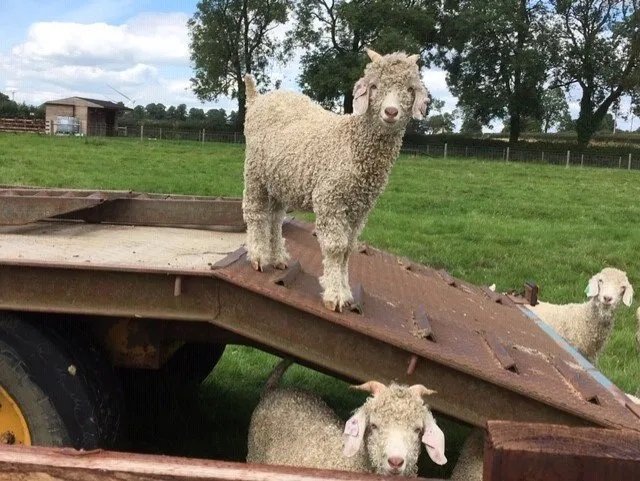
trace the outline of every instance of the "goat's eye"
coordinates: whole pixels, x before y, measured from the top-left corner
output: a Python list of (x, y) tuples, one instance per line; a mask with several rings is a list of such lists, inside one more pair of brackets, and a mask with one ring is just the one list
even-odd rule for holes
[(626, 286), (622, 286), (621, 288), (621, 292), (623, 292), (623, 294), (626, 290)]
[(377, 85), (374, 84), (370, 86), (370, 89), (373, 93), (373, 91), (377, 90)]
[(378, 428), (379, 427), (375, 424), (374, 423), (370, 424), (370, 429), (373, 430), (377, 430)]
[(412, 87), (408, 87), (407, 90), (409, 93), (413, 94), (414, 92), (414, 88)]
[(422, 432), (422, 428), (418, 427), (414, 429), (414, 432), (417, 434), (421, 434)]

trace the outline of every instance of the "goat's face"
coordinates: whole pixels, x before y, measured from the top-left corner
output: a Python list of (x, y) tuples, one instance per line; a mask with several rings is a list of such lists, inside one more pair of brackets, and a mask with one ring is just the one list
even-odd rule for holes
[(426, 116), (431, 97), (422, 83), (417, 63), (419, 59), (418, 55), (407, 56), (403, 53), (395, 53), (383, 56), (372, 51), (366, 50), (372, 62), (367, 65), (364, 76), (355, 84), (353, 93), (354, 99), (354, 115), (369, 115), (375, 118), (384, 128), (393, 129), (404, 129), (412, 116), (419, 121)]
[(586, 289), (586, 293), (589, 298), (593, 298), (598, 303), (600, 308), (606, 310), (613, 310), (617, 308), (621, 301), (627, 306), (631, 306), (634, 291), (627, 277), (625, 272), (614, 268), (606, 268), (591, 278)]
[(417, 472), (417, 463), (421, 447), (421, 442), (425, 444), (428, 453), (432, 460), (438, 464), (446, 464), (444, 452), (444, 435), (437, 425), (430, 411), (423, 401), (421, 396), (433, 393), (420, 385), (410, 387), (394, 385), (387, 387), (373, 381), (359, 387), (371, 391), (374, 397), (369, 398), (347, 423), (345, 427), (345, 455), (351, 456), (359, 450), (363, 442), (371, 465), (375, 473), (385, 475), (415, 476)]

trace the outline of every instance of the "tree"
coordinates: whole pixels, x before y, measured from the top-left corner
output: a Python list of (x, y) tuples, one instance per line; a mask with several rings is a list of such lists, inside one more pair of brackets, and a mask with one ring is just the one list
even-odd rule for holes
[(278, 42), (272, 32), (279, 25), (284, 24), (287, 20), (291, 0), (203, 0), (197, 3), (197, 11), (188, 23), (191, 37), (191, 59), (194, 63), (195, 75), (191, 80), (194, 91), (200, 100), (214, 100), (224, 94), (238, 99), (237, 128), (243, 128), (246, 109), (246, 96), (243, 78), (245, 73), (252, 73), (260, 84), (266, 83), (267, 77), (265, 70), (271, 59), (284, 59), (291, 47), (282, 42)]
[(569, 109), (564, 92), (561, 88), (547, 89), (542, 95), (541, 102), (541, 111), (542, 129), (546, 134), (550, 128), (557, 127), (564, 118), (569, 115)]
[(496, 0), (489, 2), (482, 0), (447, 0), (444, 7), (442, 23), (448, 39), (449, 49), (441, 53), (440, 60), (448, 74), (448, 83), (453, 94), (459, 97), (459, 105), (471, 112), (471, 116), (486, 125), (493, 119), (508, 120), (510, 141), (517, 141), (522, 129), (522, 119), (525, 115), (533, 117), (539, 116), (542, 87), (547, 76), (548, 63), (553, 54), (553, 38), (548, 26), (548, 13), (545, 2), (541, 0)]
[(560, 51), (555, 71), (556, 84), (568, 88), (576, 83), (581, 90), (580, 110), (576, 125), (578, 140), (582, 145), (587, 145), (596, 131), (610, 108), (623, 94), (632, 92), (640, 83), (640, 0), (553, 0), (553, 4), (560, 19), (559, 25)]
[(176, 120), (183, 121), (185, 121), (187, 116), (187, 108), (186, 104), (180, 104), (176, 107), (175, 114)]
[(190, 108), (188, 114), (189, 120), (196, 121), (202, 121), (206, 119), (205, 114), (203, 109), (197, 108)]
[(289, 45), (298, 45), (306, 51), (301, 60), (302, 73), (299, 80), (304, 92), (328, 108), (337, 110), (339, 105), (346, 114), (353, 111), (353, 85), (361, 77), (366, 61), (366, 56), (362, 54), (364, 47), (368, 46), (382, 53), (398, 50), (424, 54), (435, 44), (436, 32), (437, 2), (423, 0), (297, 0), (295, 8), (297, 22), (288, 39)]
[(176, 107), (174, 106), (169, 106), (166, 111), (165, 118), (172, 121), (177, 120), (178, 116), (177, 118)]
[(598, 128), (598, 132), (612, 133), (614, 129), (614, 118), (612, 114), (611, 113), (607, 113), (603, 118)]
[(461, 126), (460, 133), (471, 135), (481, 135), (483, 125), (478, 119), (473, 116), (473, 112), (468, 109), (462, 108), (459, 109), (462, 122)]
[(166, 118), (166, 108), (163, 104), (159, 103), (158, 104), (154, 103), (149, 103), (145, 108), (147, 115), (150, 119), (157, 120), (162, 120)]
[(145, 112), (145, 108), (141, 105), (137, 105), (133, 110), (132, 114), (134, 119), (138, 120), (142, 120), (146, 117), (147, 113)]

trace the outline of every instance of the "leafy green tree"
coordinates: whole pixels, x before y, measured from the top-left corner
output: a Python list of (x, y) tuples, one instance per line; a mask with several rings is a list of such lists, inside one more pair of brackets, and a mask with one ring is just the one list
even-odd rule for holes
[(176, 111), (176, 107), (174, 106), (169, 106), (166, 110), (165, 118), (169, 120), (178, 120), (178, 117)]
[(552, 128), (557, 127), (564, 118), (569, 115), (569, 107), (563, 90), (559, 88), (555, 88), (544, 91), (541, 100), (541, 112), (542, 130), (546, 133)]
[(599, 126), (598, 131), (599, 132), (601, 132), (612, 133), (614, 129), (614, 118), (612, 114), (611, 113), (607, 113), (603, 118)]
[(186, 104), (180, 104), (176, 107), (176, 111), (175, 115), (177, 120), (182, 121), (186, 120), (187, 116), (187, 109)]
[(563, 116), (558, 123), (557, 130), (562, 133), (570, 132), (574, 132), (576, 129), (576, 123), (574, 119), (572, 119), (568, 111), (563, 115)]
[(481, 122), (476, 118), (474, 116), (472, 111), (464, 108), (459, 108), (460, 114), (459, 114), (462, 119), (462, 125), (461, 123), (460, 133), (471, 135), (481, 135), (483, 126)]
[(553, 0), (552, 3), (559, 18), (560, 53), (555, 71), (556, 84), (568, 87), (576, 85), (581, 89), (580, 110), (576, 125), (576, 129), (579, 143), (587, 145), (612, 106), (623, 94), (632, 92), (640, 83), (640, 2), (636, 0)]
[(229, 95), (238, 100), (237, 128), (243, 127), (246, 109), (246, 96), (243, 75), (251, 72), (260, 84), (266, 83), (267, 77), (265, 70), (271, 59), (284, 59), (290, 50), (290, 45), (278, 41), (273, 34), (274, 27), (286, 23), (292, 0), (201, 0), (197, 5), (197, 11), (188, 23), (191, 37), (191, 59), (194, 64), (195, 74), (191, 81), (195, 94), (202, 100), (214, 100), (223, 95)]
[(553, 35), (549, 28), (549, 14), (544, 1), (536, 0), (445, 0), (442, 19), (443, 31), (447, 34), (449, 50), (442, 52), (440, 59), (448, 74), (448, 83), (452, 93), (458, 97), (460, 106), (472, 112), (472, 117), (486, 125), (495, 118), (508, 121), (510, 141), (517, 141), (523, 127), (522, 120), (523, 116), (539, 117), (542, 87), (547, 77), (548, 63), (553, 56)]
[(155, 104), (157, 103), (149, 103), (145, 108), (147, 115), (150, 119), (157, 120), (162, 120), (166, 118), (166, 107), (161, 103)]
[(206, 119), (206, 117), (203, 109), (197, 108), (190, 108), (189, 111), (188, 116), (189, 120), (196, 121), (202, 121)]
[(142, 105), (137, 105), (133, 110), (132, 115), (135, 120), (142, 120), (146, 118), (147, 113)]
[(302, 72), (299, 79), (302, 91), (328, 108), (341, 110), (348, 114), (353, 111), (353, 86), (361, 75), (367, 60), (362, 53), (366, 46), (383, 53), (399, 50), (422, 54), (425, 58), (427, 50), (435, 44), (438, 6), (436, 1), (421, 0), (297, 0), (295, 4), (296, 23), (288, 39), (288, 44), (301, 46), (306, 51), (301, 60)]

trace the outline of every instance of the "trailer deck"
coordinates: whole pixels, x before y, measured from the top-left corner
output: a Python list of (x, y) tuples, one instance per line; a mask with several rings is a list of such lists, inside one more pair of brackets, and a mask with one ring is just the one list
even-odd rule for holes
[(477, 426), (485, 426), (488, 419), (623, 428), (640, 431), (639, 410), (617, 388), (598, 382), (575, 354), (559, 345), (514, 303), (511, 299), (366, 245), (353, 255), (350, 264), (352, 288), (357, 302), (352, 311), (337, 313), (326, 310), (320, 301), (321, 254), (311, 225), (296, 221), (286, 221), (283, 231), (292, 260), (288, 270), (255, 272), (246, 261), (239, 200), (122, 192), (61, 191), (48, 189), (0, 189), (0, 223), (11, 224), (0, 231), (0, 309), (180, 321), (194, 321), (214, 325), (264, 349), (294, 357), (301, 362), (349, 380), (421, 383), (439, 392), (428, 400), (434, 410)]

